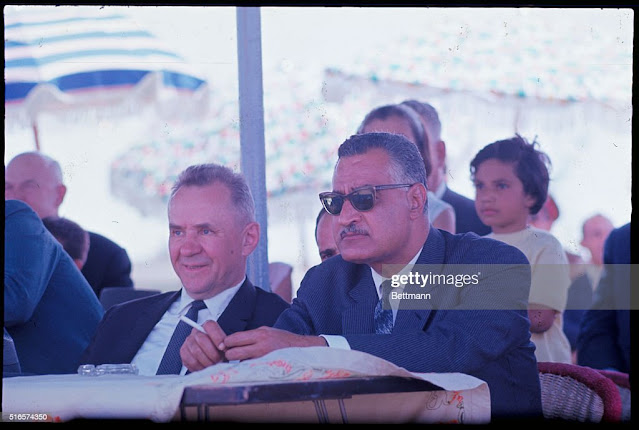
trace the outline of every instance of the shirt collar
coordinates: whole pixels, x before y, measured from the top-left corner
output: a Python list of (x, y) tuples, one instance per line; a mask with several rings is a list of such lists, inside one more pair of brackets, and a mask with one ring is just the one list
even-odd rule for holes
[[(381, 285), (384, 281), (390, 279), (384, 277), (371, 268), (371, 274), (376, 287), (377, 292), (379, 297), (381, 297)], [(418, 258), (422, 251), (422, 248), (420, 248), (415, 256), (411, 260), (398, 274), (408, 274), (415, 264)]]
[[(230, 288), (226, 289), (212, 297), (203, 300), (207, 308), (210, 312), (214, 320), (216, 320), (226, 307), (232, 298), (246, 280), (246, 275), (242, 280), (242, 281)], [(179, 300), (180, 302), (178, 307), (179, 315), (184, 315), (187, 311), (193, 301), (195, 301), (188, 293), (185, 288), (182, 288), (181, 295)]]

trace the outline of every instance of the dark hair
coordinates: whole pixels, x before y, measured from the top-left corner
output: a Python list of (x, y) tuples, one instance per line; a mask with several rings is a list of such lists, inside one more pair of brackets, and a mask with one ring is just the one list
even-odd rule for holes
[(42, 219), (43, 224), (47, 229), (63, 247), (66, 252), (75, 260), (83, 260), (88, 250), (89, 245), (88, 234), (80, 225), (68, 219), (54, 216), (50, 216)]
[(240, 211), (247, 224), (255, 220), (255, 204), (249, 187), (243, 175), (234, 172), (230, 169), (224, 166), (212, 163), (207, 164), (193, 165), (181, 172), (171, 190), (169, 200), (170, 202), (179, 189), (186, 186), (197, 186), (201, 187), (211, 185), (217, 182), (224, 184), (231, 191), (231, 198), (234, 204)]
[[(373, 149), (377, 148), (382, 149), (388, 153), (391, 161), (389, 168), (392, 178), (398, 183), (422, 183), (426, 188), (426, 172), (423, 159), (416, 145), (411, 142), (405, 137), (401, 135), (389, 133), (366, 133), (351, 136), (341, 144), (338, 150), (338, 160), (346, 157), (364, 154)], [(424, 205), (424, 212), (427, 212), (427, 205)]]
[(432, 166), (430, 159), (428, 136), (420, 119), (419, 114), (408, 105), (396, 104), (379, 106), (368, 113), (358, 128), (357, 134), (362, 134), (366, 126), (373, 120), (385, 120), (391, 117), (398, 117), (408, 122), (410, 128), (416, 140), (415, 144), (422, 156), (427, 175), (431, 172)]
[(545, 153), (536, 148), (540, 145), (534, 140), (531, 144), (517, 133), (515, 137), (494, 142), (481, 149), (470, 163), (470, 172), (473, 179), (478, 168), (485, 160), (495, 159), (508, 163), (513, 163), (516, 175), (522, 183), (524, 192), (535, 198), (535, 203), (530, 209), (530, 214), (536, 214), (542, 207), (548, 196), (550, 160)]
[(429, 126), (434, 135), (441, 139), (441, 123), (439, 118), (438, 113), (435, 108), (431, 105), (427, 103), (414, 100), (405, 100), (400, 104), (411, 107)]

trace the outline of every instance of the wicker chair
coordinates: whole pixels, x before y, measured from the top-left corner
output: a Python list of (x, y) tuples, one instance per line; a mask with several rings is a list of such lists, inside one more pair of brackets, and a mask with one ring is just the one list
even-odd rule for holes
[(622, 405), (622, 411), (621, 422), (629, 422), (631, 419), (631, 391), (629, 375), (630, 374), (621, 372), (608, 370), (597, 370), (602, 374), (612, 380), (616, 384), (620, 394)]
[(588, 367), (562, 363), (539, 362), (538, 366), (541, 386), (543, 415), (545, 419), (584, 422), (621, 422), (622, 412), (622, 402), (619, 390), (614, 382), (599, 371)]

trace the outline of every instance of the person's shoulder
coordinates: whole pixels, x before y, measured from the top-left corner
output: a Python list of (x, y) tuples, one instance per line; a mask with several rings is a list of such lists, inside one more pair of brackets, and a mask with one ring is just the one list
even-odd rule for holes
[(531, 226), (525, 230), (526, 234), (530, 237), (530, 240), (534, 240), (538, 247), (543, 247), (548, 248), (564, 252), (564, 247), (556, 236), (550, 232)]
[(449, 259), (456, 259), (463, 263), (504, 264), (528, 264), (528, 260), (524, 253), (516, 247), (508, 244), (499, 240), (484, 236), (480, 236), (473, 232), (453, 234), (448, 232), (442, 231), (446, 243), (447, 255)]
[(282, 308), (282, 309), (286, 308), (291, 305), (279, 295), (272, 291), (267, 291), (260, 287), (254, 286), (257, 296), (257, 300), (263, 305), (271, 309)]
[(17, 213), (19, 213), (26, 217), (34, 217), (39, 218), (35, 211), (27, 204), (21, 200), (9, 199), (5, 201), (5, 219)]
[(58, 243), (46, 229), (42, 221), (34, 210), (27, 204), (18, 200), (5, 200), (5, 238), (13, 240), (28, 235), (36, 235), (42, 238), (47, 242)]
[(630, 223), (626, 223), (625, 225), (619, 227), (612, 230), (611, 231), (608, 238), (611, 242), (615, 241), (626, 240), (630, 240)]
[(340, 273), (344, 273), (355, 270), (361, 266), (363, 267), (367, 267), (369, 266), (354, 263), (344, 260), (341, 254), (336, 254), (319, 264), (311, 268), (307, 273), (312, 272), (318, 274), (333, 273), (337, 272)]
[(630, 263), (631, 240), (630, 223), (628, 223), (620, 227), (613, 229), (609, 234), (604, 244), (604, 263)]
[(98, 233), (92, 231), (88, 231), (90, 238), (90, 242), (91, 246), (95, 245), (105, 247), (113, 247), (122, 248), (116, 242), (109, 238), (105, 236)]
[[(115, 313), (116, 314), (123, 313), (127, 314), (133, 312), (137, 313), (143, 310), (145, 310), (167, 300), (173, 301), (174, 299), (168, 297), (179, 293), (179, 291), (169, 291), (129, 300), (111, 306), (107, 311), (111, 316)], [(126, 289), (130, 287), (122, 287)]]
[(331, 257), (317, 265), (308, 269), (303, 278), (302, 283), (320, 283), (324, 285), (325, 283), (351, 285), (354, 285), (360, 277), (370, 270), (369, 266), (365, 264), (360, 264), (349, 262), (344, 260), (340, 253)]

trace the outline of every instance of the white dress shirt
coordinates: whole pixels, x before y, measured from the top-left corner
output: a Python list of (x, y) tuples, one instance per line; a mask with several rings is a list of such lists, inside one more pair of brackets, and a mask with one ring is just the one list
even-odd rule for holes
[[(179, 318), (187, 313), (194, 299), (190, 297), (184, 288), (182, 288), (181, 295), (167, 310), (151, 331), (132, 361), (138, 368), (140, 375), (155, 375), (170, 340), (179, 322)], [(204, 301), (206, 308), (199, 311), (197, 321), (200, 325), (209, 320), (217, 321), (246, 278), (244, 278), (240, 283)], [(182, 365), (180, 375), (186, 374), (186, 367)]]

